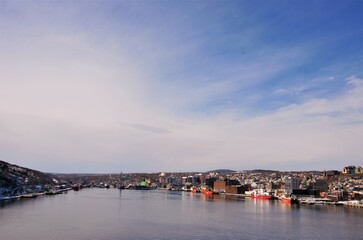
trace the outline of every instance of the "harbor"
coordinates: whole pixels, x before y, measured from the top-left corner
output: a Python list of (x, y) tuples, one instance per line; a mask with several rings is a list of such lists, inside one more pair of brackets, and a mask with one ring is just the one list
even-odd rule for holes
[[(302, 198), (279, 196), (275, 196), (272, 194), (268, 194), (261, 189), (257, 195), (257, 191), (247, 192), (243, 194), (225, 193), (221, 193), (210, 190), (205, 190), (205, 189), (193, 191), (192, 189), (183, 189), (175, 190), (177, 189), (157, 188), (152, 188), (146, 185), (137, 185), (137, 187), (117, 188), (121, 191), (136, 191), (140, 190), (145, 191), (149, 190), (154, 191), (163, 192), (184, 192), (189, 193), (193, 196), (194, 195), (201, 195), (208, 198), (212, 198), (218, 196), (219, 199), (224, 199), (220, 196), (232, 197), (240, 199), (253, 199), (256, 201), (276, 201), (282, 204), (297, 205), (314, 205), (335, 206), (357, 208), (363, 208), (363, 201), (354, 200), (333, 202), (330, 198), (316, 198), (312, 197)], [(44, 192), (21, 194), (22, 195), (0, 197), (0, 202), (10, 202), (17, 201), (23, 199), (27, 199), (36, 198), (40, 196), (49, 196), (62, 194), (66, 194), (70, 191), (79, 191), (82, 189), (90, 189), (94, 188), (99, 189), (105, 188), (106, 189), (110, 189), (109, 187), (91, 186), (84, 187), (79, 185), (76, 185), (71, 188), (60, 189), (56, 190), (52, 190)], [(117, 187), (113, 187), (114, 190)]]
[(206, 194), (181, 191), (174, 191), (154, 189), (150, 190), (120, 190), (116, 188), (84, 188), (79, 191), (70, 190), (67, 194), (61, 194), (54, 196), (41, 195), (34, 199), (21, 199), (6, 203), (0, 203), (0, 227), (1, 237), (8, 240), (29, 239), (49, 239), (50, 235), (52, 240), (75, 239), (84, 240), (91, 239), (98, 240), (127, 239), (174, 239), (187, 240), (192, 236), (196, 238), (207, 239), (224, 239), (228, 240), (246, 238), (253, 240), (269, 240), (273, 231), (273, 239), (289, 239), (299, 233), (299, 239), (307, 240), (313, 239), (317, 236), (327, 239), (360, 239), (363, 214), (363, 209), (325, 205), (321, 204), (309, 205), (284, 204), (276, 200), (262, 200), (233, 195), (217, 194), (210, 196)]
[(361, 166), (348, 166), (339, 171), (335, 170), (319, 172), (287, 172), (256, 170), (250, 171), (215, 170), (202, 173), (191, 172), (171, 173), (162, 172), (149, 174), (145, 173), (94, 174), (48, 174), (14, 165), (1, 161), (0, 166), (1, 173), (0, 202), (22, 199), (36, 198), (43, 195), (60, 195), (72, 191), (79, 191), (90, 188), (109, 189), (118, 189), (126, 191), (142, 191), (157, 190), (189, 192), (197, 195), (201, 194), (210, 197), (217, 195), (232, 195), (264, 201), (278, 201), (284, 204), (317, 205), (346, 206), (344, 207), (362, 208), (363, 200), (363, 170)]

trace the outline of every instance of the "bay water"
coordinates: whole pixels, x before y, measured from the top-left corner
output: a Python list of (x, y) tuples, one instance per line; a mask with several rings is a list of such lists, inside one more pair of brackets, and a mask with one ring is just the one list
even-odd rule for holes
[(50, 196), (40, 196), (34, 199), (22, 199), (10, 202), (0, 202), (0, 240), (111, 240), (146, 239), (178, 239), (182, 240), (191, 239), (264, 239), (268, 240), (275, 239), (363, 239), (363, 209), (349, 208), (338, 206), (312, 205), (314, 206), (282, 204), (278, 201), (259, 200), (234, 196), (216, 195), (209, 197), (202, 194), (185, 192), (175, 192), (163, 190), (138, 191), (134, 190), (103, 189), (84, 189), (78, 192), (72, 191), (65, 194)]

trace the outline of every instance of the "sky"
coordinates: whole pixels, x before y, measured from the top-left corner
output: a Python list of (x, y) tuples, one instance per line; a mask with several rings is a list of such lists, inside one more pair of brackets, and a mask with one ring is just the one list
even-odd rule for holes
[(13, 1), (0, 0), (0, 160), (46, 172), (83, 173), (206, 171), (220, 168), (237, 170), (260, 169), (289, 170), (339, 170), (348, 165), (363, 165), (363, 14), (363, 1), (312, 1), (282, 0), (260, 1), (191, 1), (187, 0), (175, 1), (138, 0), (132, 1)]

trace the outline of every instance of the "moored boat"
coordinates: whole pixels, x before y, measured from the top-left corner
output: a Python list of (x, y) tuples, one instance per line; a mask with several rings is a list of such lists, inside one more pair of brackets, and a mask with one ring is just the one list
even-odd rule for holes
[(213, 191), (209, 190), (205, 190), (203, 193), (207, 195), (212, 195), (215, 193)]
[(198, 188), (194, 187), (192, 187), (190, 191), (193, 193), (199, 193), (202, 191)]
[(290, 197), (282, 196), (280, 199), (282, 203), (291, 203), (291, 198)]
[(147, 182), (146, 181), (142, 181), (139, 185), (134, 186), (134, 188), (132, 189), (137, 190), (150, 190), (151, 188)]
[(331, 202), (331, 200), (327, 198), (307, 198), (303, 200), (300, 202), (303, 204), (313, 205), (318, 204), (330, 204)]
[(21, 198), (36, 198), (38, 195), (34, 193), (29, 193), (31, 194), (24, 194), (19, 197)]
[(57, 194), (55, 190), (50, 190), (52, 191), (48, 191), (44, 194), (47, 195), (56, 195)]
[(263, 189), (258, 189), (260, 190), (253, 190), (251, 194), (251, 197), (255, 199), (271, 200), (275, 198), (274, 197), (273, 195), (269, 193), (264, 191)]
[(297, 200), (296, 196), (285, 196), (285, 195), (280, 198), (280, 199), (282, 203), (293, 204), (298, 203), (298, 198)]
[(206, 195), (210, 195), (217, 194), (219, 193), (213, 191), (210, 189), (202, 189), (201, 192)]
[(74, 186), (73, 184), (73, 189), (74, 191), (78, 191), (82, 189), (84, 187), (80, 184), (75, 184)]
[(54, 195), (61, 194), (64, 192), (61, 190), (57, 190), (53, 189), (44, 193), (46, 194), (44, 195)]

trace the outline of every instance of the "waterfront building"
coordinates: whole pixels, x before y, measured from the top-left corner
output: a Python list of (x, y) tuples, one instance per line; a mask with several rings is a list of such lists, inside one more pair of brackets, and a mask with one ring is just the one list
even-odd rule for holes
[(287, 193), (291, 193), (294, 189), (299, 189), (300, 187), (300, 180), (298, 178), (292, 177), (285, 177), (285, 190)]
[(280, 189), (280, 184), (275, 183), (271, 181), (268, 183), (266, 183), (265, 188), (267, 191), (271, 191), (275, 190)]
[(166, 183), (165, 173), (163, 172), (161, 172), (159, 176), (158, 182), (159, 180), (159, 186), (164, 186)]
[(206, 177), (204, 175), (200, 174), (198, 174), (200, 183), (202, 185), (206, 184)]
[(320, 192), (319, 190), (303, 189), (293, 189), (291, 193), (293, 195), (294, 195), (299, 198), (314, 197), (320, 197)]
[(352, 194), (352, 200), (363, 200), (363, 191), (358, 192), (360, 191), (354, 191)]
[(168, 177), (165, 179), (165, 183), (170, 185), (173, 186), (181, 186), (183, 185), (182, 181), (183, 182), (181, 177)]
[(216, 180), (214, 183), (214, 192), (224, 193), (231, 194), (244, 194), (245, 190), (245, 187), (240, 185), (240, 182), (237, 180), (229, 180), (225, 179), (227, 180)]
[(254, 182), (253, 179), (245, 179), (245, 184), (249, 184), (250, 185)]
[(208, 177), (210, 178), (206, 178), (205, 184), (211, 188), (213, 189), (214, 187), (214, 182), (218, 179), (214, 177)]
[(187, 182), (187, 177), (183, 176), (182, 179), (182, 185), (185, 185)]
[(328, 190), (328, 184), (325, 180), (321, 179), (316, 179), (314, 185), (313, 189), (316, 189), (320, 191), (321, 192), (327, 192)]
[(341, 190), (342, 191), (337, 190), (339, 191), (333, 191), (329, 192), (328, 197), (329, 198), (333, 200), (334, 201), (347, 201), (349, 200), (349, 196), (348, 192), (344, 190), (345, 191)]

